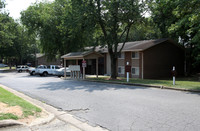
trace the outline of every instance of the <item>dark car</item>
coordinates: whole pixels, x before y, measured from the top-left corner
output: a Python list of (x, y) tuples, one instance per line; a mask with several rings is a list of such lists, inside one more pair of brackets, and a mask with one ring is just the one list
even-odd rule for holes
[(8, 67), (8, 65), (1, 63), (0, 62), (0, 67)]

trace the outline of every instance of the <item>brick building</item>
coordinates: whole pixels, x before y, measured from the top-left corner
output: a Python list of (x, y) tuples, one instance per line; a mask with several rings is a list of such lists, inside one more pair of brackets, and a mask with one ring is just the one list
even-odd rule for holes
[[(118, 59), (117, 65), (118, 69), (118, 76), (126, 76), (125, 70), (127, 62), (128, 62), (131, 67), (130, 77), (137, 78), (147, 79), (154, 78), (159, 78), (170, 77), (171, 75), (171, 71), (173, 66), (175, 66), (178, 74), (179, 76), (184, 75), (184, 48), (182, 47), (178, 44), (169, 39), (160, 39), (156, 40), (147, 40), (143, 41), (127, 42), (122, 50), (122, 51)], [(105, 73), (109, 75), (111, 74), (111, 66), (110, 57), (106, 49), (103, 49), (103, 53), (105, 54)], [(123, 45), (120, 43), (118, 48), (121, 49), (119, 48)]]
[[(170, 77), (172, 68), (174, 65), (176, 68), (176, 70), (179, 76), (184, 75), (184, 57), (185, 55), (184, 48), (178, 44), (169, 39), (165, 38), (167, 39), (149, 40), (131, 42), (127, 42), (122, 50), (122, 51), (118, 58), (117, 64), (117, 68), (118, 76), (125, 77), (126, 77), (126, 72), (125, 72), (127, 61), (128, 63), (131, 68), (129, 73), (132, 78), (150, 79), (155, 78), (163, 78)], [(99, 67), (98, 70), (99, 74), (103, 75), (111, 75), (111, 62), (109, 54), (107, 48), (96, 47), (94, 51), (97, 52), (101, 53), (103, 57), (99, 57), (98, 60)], [(95, 65), (97, 63), (95, 59), (87, 59), (88, 70), (87, 74), (95, 74), (96, 70), (92, 65)], [(122, 43), (119, 43), (118, 50), (122, 47)], [(79, 59), (77, 63), (81, 64), (81, 60)], [(75, 56), (70, 56), (70, 58), (75, 58)]]
[(36, 65), (61, 65), (61, 59), (58, 59), (48, 60), (46, 56), (43, 54), (38, 53), (37, 55), (36, 53)]

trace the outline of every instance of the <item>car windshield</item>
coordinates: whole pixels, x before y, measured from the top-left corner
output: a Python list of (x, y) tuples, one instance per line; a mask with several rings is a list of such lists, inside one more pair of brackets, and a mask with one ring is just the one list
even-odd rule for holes
[(40, 65), (36, 68), (44, 69), (46, 67), (44, 65)]
[(60, 69), (60, 67), (59, 66), (55, 66), (55, 69)]

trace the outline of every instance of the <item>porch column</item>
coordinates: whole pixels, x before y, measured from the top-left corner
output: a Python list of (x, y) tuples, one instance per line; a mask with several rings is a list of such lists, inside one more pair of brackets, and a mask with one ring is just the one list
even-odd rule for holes
[(142, 63), (141, 67), (142, 67), (141, 71), (142, 75), (142, 79), (144, 79), (144, 57), (143, 52), (141, 53), (142, 57)]
[(66, 61), (64, 57), (64, 79), (66, 79)]
[(98, 79), (98, 58), (97, 56), (96, 63), (96, 76)]
[[(81, 67), (83, 68), (83, 73), (82, 76), (83, 74), (83, 79), (85, 79), (85, 67)], [(83, 60), (84, 61), (85, 61), (84, 57)]]
[[(78, 71), (75, 71), (76, 79), (78, 79)], [(78, 59), (76, 59), (76, 65), (78, 65)]]

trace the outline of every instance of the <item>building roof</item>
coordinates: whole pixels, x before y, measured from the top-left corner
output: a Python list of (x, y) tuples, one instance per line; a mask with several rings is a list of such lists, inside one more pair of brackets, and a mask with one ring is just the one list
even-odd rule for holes
[[(164, 39), (150, 40), (137, 41), (131, 42), (126, 42), (122, 50), (122, 52), (131, 51), (143, 51), (148, 49), (152, 47), (167, 41), (168, 42), (172, 43), (173, 44), (178, 47), (183, 49), (184, 48), (170, 39), (166, 38), (162, 38)], [(95, 47), (95, 50), (94, 47), (86, 47), (85, 49), (89, 51), (79, 52), (72, 52), (65, 55), (61, 56), (61, 58), (70, 59), (74, 58), (75, 59), (81, 59), (88, 55), (90, 55), (94, 53), (98, 55), (98, 56), (102, 55), (97, 52), (104, 53), (108, 53), (108, 50), (107, 45), (103, 47), (99, 46)], [(118, 46), (118, 51), (120, 50), (123, 44), (124, 43), (119, 43)]]
[(81, 59), (87, 56), (92, 54), (96, 54), (98, 56), (103, 56), (95, 51), (91, 50), (88, 51), (80, 52), (71, 52), (65, 55), (61, 56), (61, 58), (70, 59), (74, 58), (75, 59)]
[(36, 56), (36, 58), (39, 58), (45, 56), (45, 54), (39, 53), (37, 53)]
[[(169, 41), (171, 43), (176, 44), (174, 45), (181, 47), (182, 49), (182, 47), (171, 40), (167, 38), (162, 38), (164, 39), (150, 40), (137, 41), (131, 42), (126, 42), (122, 50), (122, 52), (129, 51), (143, 51), (157, 45), (166, 41)], [(97, 46), (99, 47), (96, 47), (95, 51), (105, 53), (109, 52), (108, 51), (108, 50), (106, 46), (102, 48), (103, 47)], [(120, 50), (123, 44), (124, 43), (119, 43), (118, 47), (118, 51)]]

